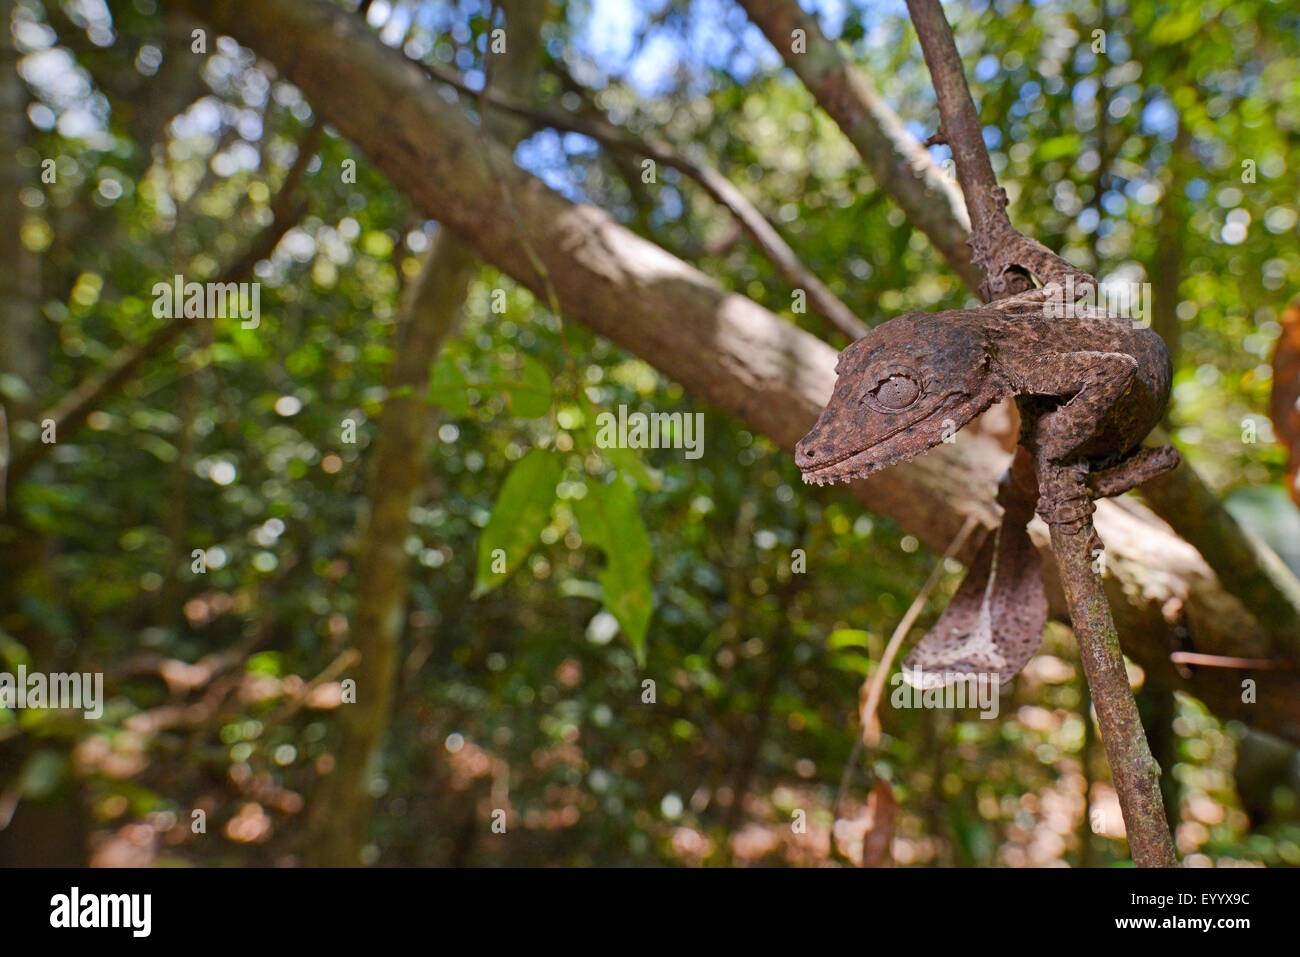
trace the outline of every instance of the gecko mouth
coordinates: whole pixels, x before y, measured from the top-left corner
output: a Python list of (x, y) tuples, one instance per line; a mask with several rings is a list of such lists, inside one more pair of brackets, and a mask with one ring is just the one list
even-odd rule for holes
[(906, 457), (905, 453), (899, 452), (876, 459), (867, 459), (857, 464), (854, 460), (868, 456), (897, 433), (893, 433), (882, 441), (807, 468), (801, 468), (802, 478), (806, 484), (815, 484), (819, 486), (826, 484), (834, 485), (842, 481), (846, 483), (871, 474), (897, 462)]
[(897, 427), (871, 444), (831, 458), (810, 461), (796, 449), (796, 461), (806, 484), (824, 485), (850, 482), (912, 457), (922, 451), (910, 452), (904, 447), (889, 448), (891, 441), (901, 434), (912, 431), (937, 415), (943, 415), (950, 407), (952, 402), (944, 402), (939, 408), (933, 409), (925, 415)]

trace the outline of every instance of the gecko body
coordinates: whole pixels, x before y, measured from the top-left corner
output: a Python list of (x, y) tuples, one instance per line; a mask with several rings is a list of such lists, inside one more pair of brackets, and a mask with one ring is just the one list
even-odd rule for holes
[(1017, 293), (976, 308), (899, 316), (879, 326), (841, 352), (833, 395), (813, 429), (796, 446), (796, 462), (806, 482), (820, 485), (850, 481), (911, 458), (944, 441), (996, 402), (1013, 395), (1021, 414), (1020, 448), (1000, 486), (997, 500), (1004, 510), (1001, 528), (979, 548), (966, 579), (936, 625), (909, 656), (904, 668), (922, 672), (921, 687), (941, 686), (972, 674), (995, 675), (1003, 683), (1020, 670), (1036, 650), (1048, 610), (1039, 561), (1025, 529), (1035, 510), (1050, 524), (1076, 531), (1090, 522), (1095, 498), (1116, 495), (1178, 465), (1174, 448), (1143, 448), (1140, 443), (1163, 416), (1171, 383), (1171, 362), (1163, 341), (1152, 329), (1079, 303), (1068, 303), (1063, 316), (1046, 307), (1064, 275), (1083, 277), (1077, 288), (1095, 282), (1038, 244), (1021, 236), (1029, 269), (1010, 254), (989, 284), (994, 294), (1006, 285), (1000, 277), (1043, 272), (1050, 285)]

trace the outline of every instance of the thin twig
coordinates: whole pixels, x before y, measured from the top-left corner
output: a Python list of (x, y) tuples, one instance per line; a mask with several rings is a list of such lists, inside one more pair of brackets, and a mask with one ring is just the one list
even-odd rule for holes
[(337, 656), (316, 676), (303, 688), (288, 701), (264, 720), (267, 727), (278, 725), (290, 718), (308, 702), (314, 692), (324, 684), (332, 681), (361, 660), (361, 654), (354, 646), (345, 649)]
[(609, 148), (640, 155), (679, 172), (698, 183), (711, 198), (727, 210), (791, 287), (804, 290), (814, 309), (844, 335), (855, 340), (866, 334), (867, 327), (800, 259), (762, 212), (719, 171), (688, 159), (667, 142), (657, 139), (643, 139), (603, 118), (597, 117), (583, 118), (571, 113), (534, 107), (485, 86), (477, 91), (448, 71), (419, 60), (413, 60), (433, 79), (479, 99), (481, 117), (483, 102), (549, 128), (585, 135)]
[(879, 664), (864, 684), (861, 695), (860, 718), (863, 742), (873, 748), (879, 744), (881, 730), (877, 714), (886, 678), (891, 668), (894, 659), (942, 575), (947, 561), (957, 554), (980, 523), (977, 517), (969, 516), (949, 545), (942, 558), (934, 566), (927, 580), (896, 627), (885, 649)]
[[(101, 407), (107, 398), (130, 379), (144, 363), (161, 353), (165, 347), (196, 324), (197, 317), (179, 315), (157, 328), (144, 343), (122, 347), (95, 373), (80, 383), (37, 417), (37, 421), (53, 420), (58, 437), (65, 437), (77, 429), (95, 409)], [(283, 237), (306, 214), (306, 204), (292, 202), (293, 191), (304, 173), (324, 129), (315, 122), (304, 134), (296, 157), (272, 203), (273, 219), (252, 241), (241, 256), (229, 265), (215, 281), (222, 284), (241, 281), (260, 260), (270, 255)], [(53, 449), (54, 443), (31, 442), (15, 456), (7, 480), (16, 483)]]
[(1169, 658), (1172, 663), (1207, 667), (1255, 670), (1272, 670), (1290, 666), (1289, 662), (1280, 660), (1226, 656), (1189, 652), (1177, 651), (1170, 654)]

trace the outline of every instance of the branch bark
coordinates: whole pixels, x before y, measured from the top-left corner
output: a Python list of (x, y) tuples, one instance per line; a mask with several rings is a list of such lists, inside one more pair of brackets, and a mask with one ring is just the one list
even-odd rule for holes
[[(423, 73), (370, 35), (345, 12), (313, 0), (172, 0), (189, 3), (215, 27), (248, 44), (281, 67), (320, 112), (364, 149), (375, 163), (426, 212), (460, 235), (482, 257), (543, 297), (545, 286), (515, 235), (520, 228), (545, 262), (567, 315), (649, 362), (700, 399), (789, 450), (814, 423), (833, 390), (836, 350), (742, 296), (727, 292), (703, 274), (619, 225), (601, 209), (568, 201), (513, 164), (508, 150), (481, 139), (468, 119), (430, 87)], [(1137, 503), (1099, 502), (1095, 522), (1108, 547), (1107, 593), (1126, 652), (1145, 669), (1148, 682), (1194, 694), (1225, 720), (1231, 718), (1300, 742), (1300, 681), (1291, 669), (1250, 672), (1195, 667), (1184, 678), (1168, 659), (1182, 630), (1195, 635), (1198, 651), (1260, 658), (1251, 648), (1268, 645), (1266, 633), (1242, 603), (1224, 588), (1201, 555)], [(942, 552), (970, 515), (990, 529), (998, 523), (993, 491), (1009, 457), (991, 439), (963, 434), (920, 458), (853, 484), (850, 494)], [(508, 180), (519, 220), (515, 226), (503, 220), (495, 174)], [(1064, 618), (1068, 607), (1050, 561), (1044, 563), (1053, 614)], [(1241, 701), (1243, 677), (1256, 680), (1258, 705)], [(1036, 522), (1030, 533), (1044, 554), (1050, 554), (1045, 529)]]
[[(968, 244), (969, 223), (960, 192), (930, 157), (925, 147), (907, 132), (899, 118), (861, 73), (844, 60), (834, 43), (825, 36), (814, 17), (802, 11), (794, 0), (740, 0), (741, 5), (821, 106), (849, 138), (879, 186), (895, 200), (913, 225), (921, 229), (952, 267), (973, 290), (983, 277), (972, 261), (972, 252)], [(795, 31), (802, 31), (807, 51), (795, 53), (792, 41)]]
[(1091, 522), (1073, 532), (1051, 525), (1052, 548), (1070, 610), (1070, 619), (1119, 801), (1133, 860), (1140, 867), (1175, 867), (1178, 863), (1160, 789), (1160, 768), (1153, 757), (1138, 712), (1108, 600), (1092, 567), (1096, 536)]

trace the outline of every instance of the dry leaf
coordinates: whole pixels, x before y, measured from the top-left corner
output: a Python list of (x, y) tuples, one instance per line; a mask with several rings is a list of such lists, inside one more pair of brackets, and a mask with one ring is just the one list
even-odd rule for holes
[(867, 800), (868, 824), (863, 840), (862, 867), (886, 867), (891, 865), (891, 844), (898, 805), (889, 782), (878, 775)]

